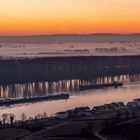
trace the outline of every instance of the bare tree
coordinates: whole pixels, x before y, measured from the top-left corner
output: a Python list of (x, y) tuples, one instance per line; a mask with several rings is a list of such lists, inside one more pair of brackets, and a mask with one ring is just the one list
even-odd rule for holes
[(3, 125), (4, 125), (9, 122), (9, 117), (8, 119), (9, 114), (5, 113), (6, 114), (2, 114), (2, 119)]
[(10, 123), (13, 124), (15, 117), (15, 115), (11, 113), (12, 114), (9, 114)]
[(43, 118), (47, 118), (48, 117), (46, 112), (43, 113)]
[(21, 120), (23, 121), (27, 120), (27, 117), (25, 113), (22, 113), (21, 116)]

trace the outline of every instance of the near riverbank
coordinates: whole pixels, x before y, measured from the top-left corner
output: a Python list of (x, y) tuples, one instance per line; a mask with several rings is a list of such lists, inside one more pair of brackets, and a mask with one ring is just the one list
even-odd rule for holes
[[(40, 119), (36, 117), (35, 119), (17, 122), (10, 122), (13, 124), (1, 124), (0, 132), (0, 136), (4, 139), (3, 140), (10, 138), (10, 139), (35, 140), (45, 140), (43, 139), (52, 140), (61, 140), (65, 139), (72, 140), (81, 140), (85, 139), (100, 140), (107, 140), (105, 139), (114, 140), (112, 139), (117, 140), (116, 139), (120, 140), (125, 139), (136, 140), (140, 137), (138, 130), (139, 132), (140, 122), (140, 100), (138, 99), (132, 100), (134, 101), (128, 102), (125, 106), (122, 102), (107, 104), (99, 106), (95, 106), (91, 109), (88, 107), (83, 107), (77, 108), (64, 112), (60, 112), (56, 113), (56, 115), (52, 117), (40, 118)], [(135, 135), (129, 132), (131, 131), (137, 134)], [(7, 136), (8, 131), (12, 132)]]

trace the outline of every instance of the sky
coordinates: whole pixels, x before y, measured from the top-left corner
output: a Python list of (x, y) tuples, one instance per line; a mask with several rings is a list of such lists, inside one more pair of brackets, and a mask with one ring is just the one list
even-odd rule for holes
[(140, 32), (140, 0), (0, 0), (0, 35), (30, 35), (53, 34), (78, 34), (99, 33), (136, 33)]

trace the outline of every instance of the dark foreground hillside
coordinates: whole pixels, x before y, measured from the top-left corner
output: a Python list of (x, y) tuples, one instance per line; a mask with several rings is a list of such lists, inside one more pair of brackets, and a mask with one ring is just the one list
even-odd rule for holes
[(136, 108), (133, 110), (125, 110), (118, 112), (102, 113), (98, 115), (94, 116), (83, 116), (74, 118), (60, 119), (49, 119), (37, 120), (36, 122), (32, 123), (20, 123), (22, 124), (16, 126), (12, 126), (9, 128), (1, 128), (0, 131), (0, 137), (4, 140), (10, 139), (11, 140), (139, 140), (140, 138), (140, 108)]

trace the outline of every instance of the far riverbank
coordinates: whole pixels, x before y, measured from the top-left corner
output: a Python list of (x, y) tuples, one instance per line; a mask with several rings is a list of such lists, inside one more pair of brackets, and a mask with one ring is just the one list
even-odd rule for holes
[(140, 73), (140, 56), (78, 56), (76, 57), (46, 57), (42, 58), (26, 59), (18, 59), (0, 60), (0, 82), (1, 84), (10, 83), (22, 83), (36, 81), (36, 82), (47, 81), (59, 80), (76, 79), (92, 79), (96, 77), (105, 76), (121, 75), (126, 74), (133, 74)]

